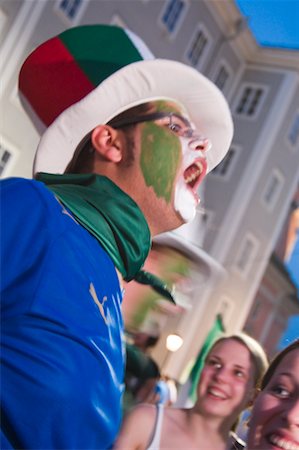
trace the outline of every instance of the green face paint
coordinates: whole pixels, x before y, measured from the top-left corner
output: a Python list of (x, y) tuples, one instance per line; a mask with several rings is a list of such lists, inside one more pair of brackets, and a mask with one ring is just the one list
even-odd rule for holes
[(170, 203), (175, 180), (181, 159), (181, 144), (179, 138), (166, 129), (152, 122), (148, 122), (143, 125), (141, 137), (141, 155), (140, 159), (141, 169), (147, 186), (152, 187), (158, 198), (164, 198), (166, 203)]
[(175, 106), (176, 105), (172, 103), (170, 106), (169, 102), (166, 102), (165, 100), (157, 100), (159, 101), (155, 101), (155, 110), (158, 112), (171, 112), (175, 113), (180, 114), (182, 113), (180, 108)]

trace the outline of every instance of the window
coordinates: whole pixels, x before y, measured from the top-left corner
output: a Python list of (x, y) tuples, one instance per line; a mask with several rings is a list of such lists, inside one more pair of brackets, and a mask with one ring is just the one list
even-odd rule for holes
[(252, 234), (248, 233), (243, 240), (241, 244), (240, 251), (238, 252), (235, 264), (235, 267), (241, 276), (245, 277), (247, 276), (254, 263), (258, 248), (258, 242), (256, 238)]
[(284, 178), (280, 171), (276, 169), (274, 169), (266, 185), (266, 187), (263, 193), (262, 197), (262, 201), (266, 206), (269, 210), (272, 210), (277, 202), (282, 189), (283, 184), (284, 182)]
[(219, 67), (214, 78), (214, 82), (218, 87), (220, 90), (224, 92), (229, 80), (231, 77), (231, 70), (226, 63), (222, 62)]
[(82, 16), (84, 10), (88, 3), (88, 1), (86, 0), (57, 0), (55, 6), (55, 10), (61, 14), (66, 20), (67, 18), (67, 22), (71, 24), (75, 24), (79, 22), (79, 20)]
[(211, 174), (214, 175), (227, 179), (230, 175), (232, 172), (233, 168), (235, 165), (237, 158), (238, 153), (239, 155), (240, 148), (236, 146), (231, 146), (228, 152), (220, 164), (219, 164), (212, 170)]
[(10, 162), (12, 158), (12, 155), (10, 151), (4, 147), (2, 143), (0, 145), (0, 177), (2, 177), (5, 170)]
[(208, 45), (210, 41), (209, 37), (206, 30), (205, 31), (201, 25), (197, 30), (193, 36), (190, 44), (186, 53), (186, 57), (189, 64), (190, 64), (194, 67), (197, 67), (199, 63), (203, 56), (207, 54)]
[(187, 49), (185, 56), (186, 61), (194, 67), (198, 67), (199, 64), (202, 64), (203, 61), (207, 56), (209, 52), (209, 48), (212, 40), (211, 36), (206, 28), (201, 23), (197, 28), (193, 34), (190, 42)]
[(265, 96), (265, 88), (261, 86), (245, 85), (243, 88), (235, 109), (235, 113), (241, 116), (253, 117), (257, 115)]
[(299, 112), (297, 112), (290, 128), (288, 135), (288, 140), (293, 147), (295, 147), (297, 143), (298, 145), (299, 139)]
[(169, 0), (162, 14), (161, 20), (164, 26), (169, 33), (173, 34), (178, 28), (179, 23), (181, 23), (183, 17), (183, 13), (185, 13), (187, 8), (186, 2), (183, 0)]

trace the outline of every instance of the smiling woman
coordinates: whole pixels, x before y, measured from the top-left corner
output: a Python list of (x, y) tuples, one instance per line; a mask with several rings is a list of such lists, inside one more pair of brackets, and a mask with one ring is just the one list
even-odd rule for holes
[(271, 363), (263, 379), (260, 392), (254, 406), (249, 424), (248, 445), (248, 450), (299, 450), (299, 339), (281, 351)]
[(184, 449), (225, 450), (242, 449), (244, 445), (233, 432), (234, 427), (242, 410), (252, 403), (255, 395), (257, 385), (267, 366), (267, 358), (262, 348), (255, 340), (244, 334), (239, 334), (220, 338), (213, 346), (207, 355), (198, 385), (197, 392), (197, 401), (192, 409), (183, 409), (149, 405), (139, 405), (126, 417), (120, 434), (114, 448), (119, 449), (143, 450), (172, 449)]

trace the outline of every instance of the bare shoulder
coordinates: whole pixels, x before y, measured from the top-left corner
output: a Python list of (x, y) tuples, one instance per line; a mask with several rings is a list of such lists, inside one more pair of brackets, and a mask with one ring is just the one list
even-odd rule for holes
[(126, 416), (124, 420), (129, 421), (134, 420), (134, 421), (136, 425), (136, 421), (140, 422), (152, 420), (156, 415), (157, 414), (157, 410), (156, 405), (150, 404), (140, 404), (136, 406), (126, 415)]
[(119, 434), (113, 448), (120, 450), (128, 449), (133, 450), (141, 450), (146, 449), (154, 426), (156, 414), (157, 414), (155, 405), (145, 404), (140, 404), (132, 409), (125, 417)]

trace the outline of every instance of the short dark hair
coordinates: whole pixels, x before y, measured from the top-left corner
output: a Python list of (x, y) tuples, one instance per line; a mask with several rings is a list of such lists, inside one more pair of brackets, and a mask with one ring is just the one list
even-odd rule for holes
[(299, 349), (299, 338), (292, 343), (286, 347), (274, 357), (274, 358), (271, 362), (262, 380), (261, 385), (261, 390), (265, 389), (265, 388), (269, 383), (276, 369), (280, 363), (288, 353), (296, 349)]
[[(91, 139), (92, 130), (80, 142), (75, 151), (72, 159), (66, 168), (65, 173), (88, 173), (91, 171), (94, 155), (94, 150)], [(106, 123), (113, 128), (114, 124), (124, 119), (127, 119), (148, 113), (153, 108), (153, 104), (151, 102), (147, 102), (128, 109), (119, 114)], [(125, 165), (130, 166), (134, 160), (134, 138), (133, 134), (137, 123), (116, 128), (121, 128), (124, 133), (126, 141), (126, 150)]]

